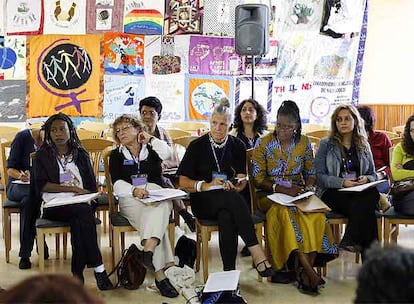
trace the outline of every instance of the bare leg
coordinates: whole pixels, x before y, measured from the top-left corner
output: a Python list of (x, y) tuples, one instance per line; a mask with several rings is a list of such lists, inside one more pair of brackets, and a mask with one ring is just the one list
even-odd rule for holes
[[(268, 261), (266, 256), (262, 248), (259, 244), (249, 247), (248, 247), (253, 259), (254, 265), (258, 266), (258, 271), (262, 271), (266, 269), (264, 268), (268, 268), (272, 266), (271, 265)], [(260, 263), (264, 261), (266, 262), (262, 263)]]

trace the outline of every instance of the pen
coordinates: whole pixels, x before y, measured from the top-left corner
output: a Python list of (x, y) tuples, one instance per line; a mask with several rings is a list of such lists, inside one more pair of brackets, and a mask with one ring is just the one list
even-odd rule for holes
[(26, 174), (21, 170), (19, 170), (19, 174), (20, 173), (19, 179)]

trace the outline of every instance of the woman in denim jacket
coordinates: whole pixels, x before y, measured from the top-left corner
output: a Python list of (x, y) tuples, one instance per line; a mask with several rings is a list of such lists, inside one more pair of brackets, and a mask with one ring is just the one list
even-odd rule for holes
[(360, 192), (337, 191), (340, 189), (364, 184), (376, 180), (373, 158), (364, 128), (364, 124), (356, 108), (351, 105), (340, 105), (333, 113), (331, 119), (331, 133), (329, 137), (322, 140), (316, 154), (314, 162), (317, 176), (318, 195), (332, 210), (341, 213), (349, 219), (340, 247), (350, 251), (361, 251), (363, 259), (365, 251), (377, 237), (377, 230), (375, 210), (379, 199), (379, 194), (376, 188), (372, 187)]

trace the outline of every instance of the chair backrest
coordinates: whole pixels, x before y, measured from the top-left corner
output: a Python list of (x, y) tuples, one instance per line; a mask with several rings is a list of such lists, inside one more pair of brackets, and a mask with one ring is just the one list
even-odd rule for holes
[(394, 132), (389, 131), (385, 130), (376, 130), (376, 131), (384, 133), (391, 139), (393, 138), (397, 138), (401, 136), (400, 135)]
[(309, 134), (307, 133), (321, 130), (326, 130), (327, 128), (325, 126), (318, 124), (307, 123), (303, 123), (302, 126), (302, 133), (305, 134)]
[(400, 136), (402, 136), (402, 135), (404, 132), (405, 125), (399, 125), (401, 126), (396, 126), (392, 128), (392, 132), (396, 133)]
[(258, 210), (258, 206), (256, 193), (256, 189), (254, 183), (254, 179), (252, 173), (252, 163), (254, 148), (246, 150), (246, 155), (247, 168), (248, 176), (248, 183), (251, 201), (251, 209), (252, 213), (254, 213)]
[(307, 135), (307, 136), (309, 139), (312, 145), (312, 147), (314, 155), (316, 155), (317, 149), (318, 149), (320, 144), (321, 138), (313, 136)]
[(202, 130), (208, 129), (208, 125), (206, 123), (189, 121), (186, 121), (182, 122), (173, 122), (171, 125), (172, 128), (177, 128), (186, 131), (190, 131), (194, 132), (201, 129)]
[(83, 129), (93, 131), (100, 133), (100, 135), (101, 137), (104, 132), (104, 131), (110, 128), (109, 124), (102, 122), (97, 122), (84, 120), (79, 124), (78, 129)]
[(110, 214), (112, 214), (118, 211), (117, 207), (115, 203), (112, 181), (109, 168), (109, 157), (111, 153), (111, 152), (114, 148), (110, 147), (106, 147), (102, 153), (102, 157), (104, 164), (105, 180), (107, 195), (108, 195), (109, 209)]
[(77, 129), (76, 132), (80, 140), (87, 139), (95, 138), (99, 138), (101, 137), (101, 133), (100, 132), (83, 129)]
[(88, 151), (90, 158), (92, 162), (93, 170), (96, 178), (98, 181), (99, 173), (99, 169), (102, 158), (102, 154), (104, 149), (108, 147), (112, 147), (114, 144), (112, 141), (100, 138), (94, 138), (90, 139), (82, 139), (81, 142), (82, 146)]
[(167, 132), (169, 136), (173, 139), (180, 137), (187, 136), (191, 136), (192, 134), (191, 132), (179, 129), (166, 129)]
[(324, 129), (322, 130), (316, 130), (309, 132), (306, 133), (306, 135), (320, 138), (321, 139), (325, 137), (329, 136), (329, 130)]
[[(394, 145), (390, 147), (389, 150), (389, 162), (391, 168), (392, 165), (392, 158), (394, 147), (396, 145)], [(393, 179), (392, 174), (391, 172), (389, 179), (390, 177), (390, 183), (393, 183)]]
[(0, 143), (0, 167), (1, 181), (1, 185), (3, 186), (4, 192), (8, 183), (8, 177), (6, 165), (9, 150), (11, 146), (12, 141), (8, 141)]
[(391, 140), (392, 146), (394, 146), (401, 142), (402, 141), (402, 137), (397, 137), (389, 139)]
[(11, 141), (13, 140), (15, 136), (20, 130), (18, 127), (6, 126), (0, 126), (0, 138), (7, 141)]
[(180, 145), (187, 149), (187, 148), (191, 142), (192, 141), (197, 138), (199, 137), (197, 136), (182, 136), (184, 137), (180, 137), (173, 139), (173, 143), (177, 145)]

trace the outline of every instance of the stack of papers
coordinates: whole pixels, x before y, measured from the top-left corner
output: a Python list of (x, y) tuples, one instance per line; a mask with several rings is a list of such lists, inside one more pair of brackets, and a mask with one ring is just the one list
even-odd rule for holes
[(48, 196), (43, 195), (43, 199), (45, 202), (44, 207), (53, 207), (73, 204), (82, 203), (87, 203), (96, 198), (101, 194), (99, 192), (80, 195), (76, 195), (76, 193), (68, 192), (64, 193), (64, 192), (60, 193), (52, 193), (55, 194), (53, 199), (48, 200), (47, 198)]
[(270, 195), (267, 196), (269, 199), (281, 205), (288, 206), (296, 206), (296, 204), (294, 202), (310, 196), (314, 194), (314, 192), (309, 191), (297, 196), (290, 196), (286, 194), (280, 193), (274, 193)]
[(309, 191), (295, 197), (280, 193), (276, 193), (266, 196), (271, 200), (276, 203), (285, 206), (296, 207), (300, 209), (301, 211), (306, 212), (325, 212), (331, 210), (327, 205), (314, 194), (314, 192)]
[(139, 199), (139, 202), (140, 201), (147, 204), (166, 200), (178, 198), (187, 196), (187, 193), (183, 191), (178, 189), (168, 188), (164, 188), (160, 189), (154, 190), (149, 190), (149, 197), (143, 199)]
[(345, 191), (356, 192), (360, 192), (372, 187), (376, 186), (377, 185), (387, 181), (388, 180), (384, 179), (382, 180), (371, 182), (364, 184), (352, 187), (342, 188), (337, 191)]
[(203, 293), (216, 292), (221, 291), (225, 291), (229, 290), (230, 291), (237, 290), (240, 274), (240, 270), (231, 270), (233, 271), (218, 272), (209, 274), (207, 281), (203, 290)]

